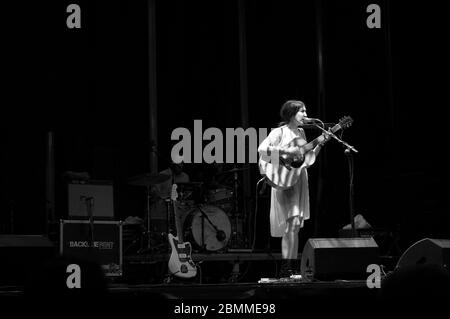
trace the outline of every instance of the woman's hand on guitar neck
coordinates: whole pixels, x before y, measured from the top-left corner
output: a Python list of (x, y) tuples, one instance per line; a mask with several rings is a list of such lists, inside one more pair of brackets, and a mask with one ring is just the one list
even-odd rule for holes
[(324, 137), (324, 141), (321, 143), (328, 141), (331, 137), (331, 132), (325, 132), (321, 135)]
[(317, 156), (322, 147), (331, 137), (331, 135), (327, 133), (324, 132), (322, 135), (323, 139), (324, 140), (320, 141), (314, 149), (314, 153), (315, 152)]

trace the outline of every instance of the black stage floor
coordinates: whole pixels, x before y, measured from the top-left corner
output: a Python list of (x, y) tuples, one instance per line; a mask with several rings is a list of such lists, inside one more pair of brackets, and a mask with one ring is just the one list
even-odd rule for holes
[[(298, 278), (294, 279), (276, 279), (280, 265), (281, 257), (280, 253), (230, 252), (224, 253), (204, 254), (196, 253), (192, 254), (193, 261), (199, 264), (197, 274), (194, 278), (183, 279), (167, 275), (167, 261), (169, 256), (165, 254), (137, 255), (124, 256), (122, 275), (106, 277), (108, 285), (108, 296), (115, 298), (128, 298), (143, 297), (147, 295), (156, 296), (162, 299), (215, 299), (290, 298), (295, 298), (305, 296), (327, 296), (360, 295), (374, 296), (377, 289), (369, 289), (365, 280), (306, 281)], [(0, 286), (0, 296), (23, 296), (24, 292), (22, 286)]]
[(307, 297), (359, 296), (366, 295), (368, 298), (377, 296), (377, 289), (368, 289), (366, 281), (352, 280), (345, 281), (313, 282), (304, 282), (287, 279), (276, 282), (266, 283), (238, 283), (216, 284), (194, 284), (172, 283), (165, 284), (143, 285), (110, 284), (109, 295), (114, 298), (130, 298), (151, 295), (155, 296), (157, 295), (163, 299), (191, 299), (195, 300), (202, 299), (222, 299), (226, 300), (231, 299), (241, 300), (248, 299), (287, 299)]
[[(217, 318), (230, 315), (234, 317), (245, 318), (260, 316), (271, 318), (285, 318), (295, 312), (332, 315), (336, 317), (345, 316), (350, 311), (354, 311), (377, 305), (377, 309), (372, 309), (371, 312), (386, 308), (380, 303), (379, 288), (368, 289), (365, 280), (360, 280), (316, 282), (302, 282), (294, 280), (265, 283), (256, 283), (252, 282), (216, 284), (178, 283), (152, 284), (138, 284), (110, 283), (105, 298), (98, 296), (92, 296), (83, 299), (84, 303), (75, 303), (76, 298), (66, 298), (62, 303), (54, 298), (44, 298), (45, 304), (49, 307), (59, 304), (79, 305), (73, 311), (80, 311), (84, 306), (88, 305), (101, 313), (121, 317), (120, 313), (124, 312), (130, 315), (134, 313), (146, 313), (155, 318)], [(8, 298), (16, 302), (27, 301), (26, 295), (20, 287), (11, 287), (4, 289), (0, 289), (0, 299)]]
[[(196, 316), (204, 318), (219, 317), (224, 313), (218, 313), (219, 310), (228, 311), (232, 315), (240, 312), (242, 318), (255, 315), (254, 311), (265, 311), (251, 307), (267, 307), (271, 305), (276, 308), (276, 313), (258, 313), (274, 318), (284, 318), (299, 307), (312, 307), (329, 313), (335, 310), (339, 312), (349, 306), (355, 307), (380, 303), (380, 289), (368, 287), (365, 278), (354, 280), (309, 281), (298, 279), (277, 279), (281, 258), (280, 252), (249, 252), (244, 250), (220, 253), (192, 253), (192, 259), (199, 264), (197, 277), (188, 279), (182, 279), (167, 276), (167, 261), (169, 257), (168, 253), (127, 255), (123, 257), (123, 272), (121, 276), (107, 277), (108, 284), (105, 296), (111, 304), (117, 305), (121, 309), (140, 310), (163, 313), (158, 318), (180, 317), (175, 313), (184, 306), (189, 312), (189, 306), (201, 305), (210, 307), (208, 316)], [(20, 286), (2, 286), (0, 290), (0, 299), (7, 297), (20, 301), (28, 299), (24, 288)], [(87, 297), (87, 300), (100, 300), (102, 296)], [(236, 308), (226, 310), (225, 305)], [(261, 283), (262, 278), (271, 279)], [(54, 298), (45, 298), (52, 303)], [(251, 311), (251, 314), (241, 312)]]

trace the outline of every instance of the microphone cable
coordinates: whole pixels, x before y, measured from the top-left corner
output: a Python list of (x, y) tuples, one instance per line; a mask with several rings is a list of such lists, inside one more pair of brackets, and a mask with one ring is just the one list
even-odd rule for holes
[(265, 182), (266, 178), (266, 176), (263, 176), (256, 184), (256, 189), (255, 204), (255, 208), (253, 226), (253, 235), (251, 249), (253, 251), (255, 250), (256, 238), (256, 226), (258, 207), (258, 197), (259, 193), (258, 189), (259, 185), (261, 182)]

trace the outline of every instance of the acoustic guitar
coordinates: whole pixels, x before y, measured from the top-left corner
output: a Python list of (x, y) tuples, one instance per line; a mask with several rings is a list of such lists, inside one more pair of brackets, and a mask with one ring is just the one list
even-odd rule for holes
[[(277, 189), (284, 190), (291, 188), (297, 183), (304, 169), (314, 164), (316, 157), (315, 147), (321, 144), (325, 144), (328, 140), (325, 136), (326, 132), (308, 143), (301, 137), (296, 137), (287, 144), (286, 147), (298, 147), (301, 155), (297, 156), (281, 155), (273, 159), (271, 155), (260, 155), (259, 164), (260, 173), (266, 176), (266, 180), (268, 184)], [(346, 128), (352, 124), (353, 120), (350, 116), (346, 116), (341, 119), (339, 123), (333, 126), (330, 130), (333, 133)]]

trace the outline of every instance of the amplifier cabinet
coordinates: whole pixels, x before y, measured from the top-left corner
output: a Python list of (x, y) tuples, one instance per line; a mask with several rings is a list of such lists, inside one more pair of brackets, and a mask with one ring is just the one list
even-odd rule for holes
[(91, 211), (93, 218), (114, 219), (114, 194), (112, 181), (91, 180), (87, 183), (68, 183), (68, 214), (69, 218), (77, 219), (81, 219), (84, 217), (89, 218), (89, 213), (87, 200), (90, 199)]
[(91, 225), (90, 220), (60, 220), (60, 251), (61, 255), (71, 258), (75, 258), (81, 260), (92, 259), (99, 263), (103, 269), (106, 276), (121, 276), (123, 268), (122, 243), (122, 221), (100, 221), (94, 220)]

